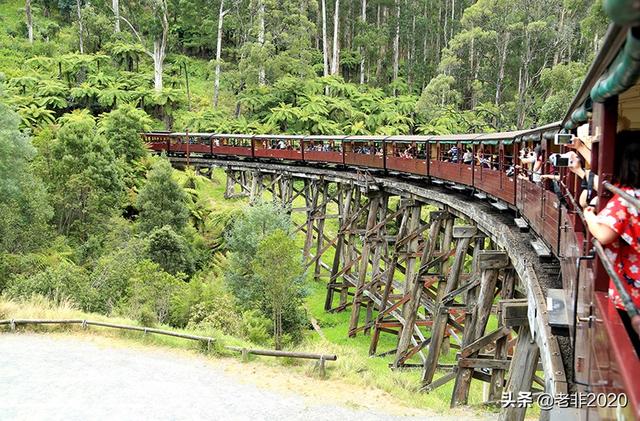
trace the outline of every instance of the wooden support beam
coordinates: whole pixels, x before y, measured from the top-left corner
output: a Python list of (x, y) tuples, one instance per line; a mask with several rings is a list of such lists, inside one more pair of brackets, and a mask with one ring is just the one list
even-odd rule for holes
[[(364, 242), (361, 253), (361, 263), (359, 269), (356, 288), (357, 292), (365, 282), (369, 258), (372, 247), (376, 246), (375, 242), (372, 239), (372, 234), (364, 238)], [(376, 192), (369, 195), (369, 210), (366, 227), (367, 233), (375, 226), (380, 202), (380, 195)], [(355, 336), (355, 335), (358, 324), (362, 295), (361, 293), (357, 293), (354, 297), (349, 327), (349, 337)]]
[(318, 207), (314, 216), (317, 220), (317, 228), (316, 261), (314, 272), (314, 280), (318, 281), (320, 277), (321, 261), (321, 257), (326, 249), (323, 249), (324, 232), (326, 209), (329, 184), (323, 180), (321, 180), (321, 184), (322, 204)]
[(498, 340), (507, 336), (511, 333), (511, 329), (507, 327), (499, 327), (499, 328), (467, 345), (463, 348), (460, 354), (461, 358), (467, 358), (474, 354), (478, 352), (484, 347)]
[(427, 358), (424, 363), (424, 369), (422, 379), (423, 387), (429, 385), (433, 380), (437, 366), (441, 347), (444, 339), (444, 335), (447, 324), (448, 312), (446, 308), (440, 307), (437, 311), (432, 329), (431, 336)]
[[(517, 397), (519, 392), (529, 392), (531, 389), (533, 378), (538, 365), (539, 349), (532, 337), (529, 326), (520, 326), (518, 333), (518, 340), (513, 358), (511, 361), (509, 377), (506, 388), (506, 393), (510, 393)], [(498, 421), (523, 421), (527, 408), (508, 407), (502, 409), (498, 417)]]
[(510, 364), (510, 360), (501, 360), (481, 358), (460, 358), (458, 361), (458, 366), (462, 368), (477, 368), (498, 369), (505, 370), (509, 368)]
[[(423, 288), (423, 284), (420, 280), (420, 276), (419, 271), (415, 269), (415, 259), (411, 258), (408, 262), (405, 277), (405, 293), (409, 295), (411, 299), (403, 306), (403, 317), (406, 321), (406, 324), (402, 330), (399, 340), (394, 365), (396, 366), (402, 362), (405, 358), (413, 332)], [(437, 243), (437, 234), (440, 228), (441, 221), (437, 220), (431, 224), (426, 242), (421, 257), (421, 262), (430, 259), (435, 250)], [(415, 230), (419, 228), (421, 207), (417, 206), (411, 208), (411, 216), (409, 228)], [(407, 249), (407, 253), (412, 253), (417, 247), (417, 238), (408, 244)]]
[(432, 382), (422, 387), (421, 390), (426, 392), (430, 392), (446, 384), (452, 380), (456, 377), (456, 369), (446, 374)]

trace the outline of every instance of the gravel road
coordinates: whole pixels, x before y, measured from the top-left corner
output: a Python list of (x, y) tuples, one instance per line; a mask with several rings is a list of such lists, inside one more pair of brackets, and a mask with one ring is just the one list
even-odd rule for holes
[(318, 404), (301, 395), (263, 389), (253, 384), (240, 381), (201, 357), (190, 357), (154, 349), (144, 350), (99, 345), (79, 338), (28, 334), (1, 334), (0, 339), (0, 420), (249, 420), (403, 420), (426, 419), (433, 421), (448, 421), (461, 418), (435, 416), (421, 417), (396, 417), (366, 409), (357, 409), (328, 404)]

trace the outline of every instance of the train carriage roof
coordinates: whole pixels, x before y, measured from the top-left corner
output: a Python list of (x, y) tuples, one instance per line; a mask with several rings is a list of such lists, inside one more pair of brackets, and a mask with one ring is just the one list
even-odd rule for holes
[(238, 139), (236, 138), (243, 139), (249, 139), (254, 137), (256, 135), (248, 134), (235, 134), (215, 133), (210, 135), (213, 136), (211, 137), (230, 139)]
[(306, 137), (305, 135), (305, 140), (317, 140), (321, 141), (328, 140), (341, 141), (349, 137), (348, 135), (307, 135)]
[(481, 135), (479, 134), (454, 134), (450, 135), (438, 135), (432, 136), (430, 140), (432, 141), (446, 144), (451, 143), (451, 144), (460, 142), (465, 143), (470, 143)]
[(431, 140), (434, 136), (430, 135), (394, 135), (387, 138), (388, 141), (399, 142), (422, 142)]
[(348, 136), (343, 139), (343, 140), (348, 141), (382, 141), (391, 137), (392, 136), (376, 135), (351, 135), (353, 136)]
[(279, 134), (275, 135), (269, 134), (262, 134), (258, 135), (254, 135), (253, 137), (257, 139), (263, 139), (274, 140), (278, 139), (287, 140), (300, 140), (305, 138), (305, 136), (303, 135), (287, 135)]

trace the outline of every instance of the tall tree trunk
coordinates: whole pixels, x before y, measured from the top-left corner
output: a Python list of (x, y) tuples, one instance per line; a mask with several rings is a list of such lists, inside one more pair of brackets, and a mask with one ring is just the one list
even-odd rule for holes
[(339, 37), (340, 31), (339, 33), (340, 5), (340, 0), (335, 0), (334, 21), (333, 49), (332, 59), (331, 74), (335, 75), (339, 74), (339, 65), (340, 61), (339, 58), (340, 52)]
[(154, 41), (154, 48), (152, 56), (154, 64), (154, 87), (156, 92), (162, 91), (163, 87), (163, 71), (164, 61), (166, 54), (167, 40), (169, 27), (168, 22), (168, 13), (166, 0), (161, 0), (160, 6), (161, 8), (161, 21), (162, 31), (161, 36)]
[(452, 0), (451, 20), (450, 25), (450, 32), (449, 39), (450, 41), (453, 37), (454, 33), (455, 13), (455, 0)]
[[(376, 68), (376, 79), (378, 84), (380, 84), (382, 77), (382, 70), (383, 60), (386, 54), (387, 46), (385, 42), (381, 48), (378, 57)], [(387, 12), (387, 7), (382, 5), (381, 10), (382, 8), (381, 18), (378, 22), (378, 30), (385, 24), (386, 20)]]
[(437, 33), (436, 41), (436, 58), (435, 62), (438, 63), (440, 62), (441, 46), (440, 31), (437, 29), (441, 26), (439, 26), (442, 21), (442, 13), (443, 11), (442, 6), (442, 2), (438, 2), (439, 4), (438, 24), (438, 28), (436, 28), (436, 35)]
[(221, 62), (222, 39), (223, 21), (226, 11), (224, 11), (224, 0), (221, 0), (219, 12), (219, 16), (217, 34), (216, 59), (215, 75), (214, 86), (214, 91), (213, 104), (214, 108), (217, 108), (219, 99), (220, 84)]
[[(395, 0), (396, 14), (395, 30), (395, 34), (393, 42), (393, 79), (394, 83), (397, 79), (399, 74), (399, 51), (400, 29), (400, 0)], [(393, 95), (396, 96), (398, 90), (394, 87), (393, 91)]]
[(498, 76), (496, 84), (495, 105), (500, 106), (502, 84), (504, 80), (505, 70), (508, 46), (510, 38), (510, 32), (505, 32), (503, 39), (504, 41), (500, 52), (500, 56), (499, 69)]
[(81, 54), (84, 54), (83, 32), (83, 25), (81, 11), (81, 0), (76, 0), (77, 13), (78, 19), (78, 23), (79, 45), (79, 50)]
[(322, 32), (323, 54), (323, 75), (328, 77), (329, 73), (329, 48), (327, 30), (327, 21), (326, 4), (326, 0), (321, 0), (322, 18)]
[[(365, 84), (365, 51), (364, 47), (360, 47), (361, 58), (360, 67), (360, 84)], [(361, 5), (361, 19), (363, 27), (363, 30), (365, 30), (366, 24), (366, 12), (367, 2), (366, 0), (362, 0)]]
[(33, 23), (32, 19), (31, 0), (26, 0), (25, 4), (25, 8), (26, 20), (28, 31), (28, 38), (30, 43), (33, 44), (34, 39), (33, 34)]
[(444, 14), (443, 35), (443, 49), (444, 47), (445, 49), (448, 44), (448, 1), (445, 0), (444, 10)]
[(120, 32), (120, 17), (119, 4), (119, 0), (112, 0), (112, 7), (115, 19), (115, 28), (114, 28), (116, 33)]
[[(259, 28), (258, 41), (262, 48), (264, 48), (265, 38), (265, 7), (264, 0), (259, 0)], [(265, 85), (266, 82), (265, 69), (263, 65), (260, 66), (258, 78), (259, 85)]]
[(564, 28), (565, 8), (561, 6), (561, 13), (558, 28), (558, 39), (556, 43), (557, 47), (554, 54), (553, 66), (557, 65), (560, 61), (564, 43), (565, 43), (563, 38), (564, 36)]

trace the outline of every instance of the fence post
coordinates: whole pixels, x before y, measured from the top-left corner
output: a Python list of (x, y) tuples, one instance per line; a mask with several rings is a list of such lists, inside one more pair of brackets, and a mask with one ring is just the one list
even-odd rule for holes
[(325, 359), (323, 354), (318, 361), (318, 366), (320, 378), (324, 379), (326, 376)]

